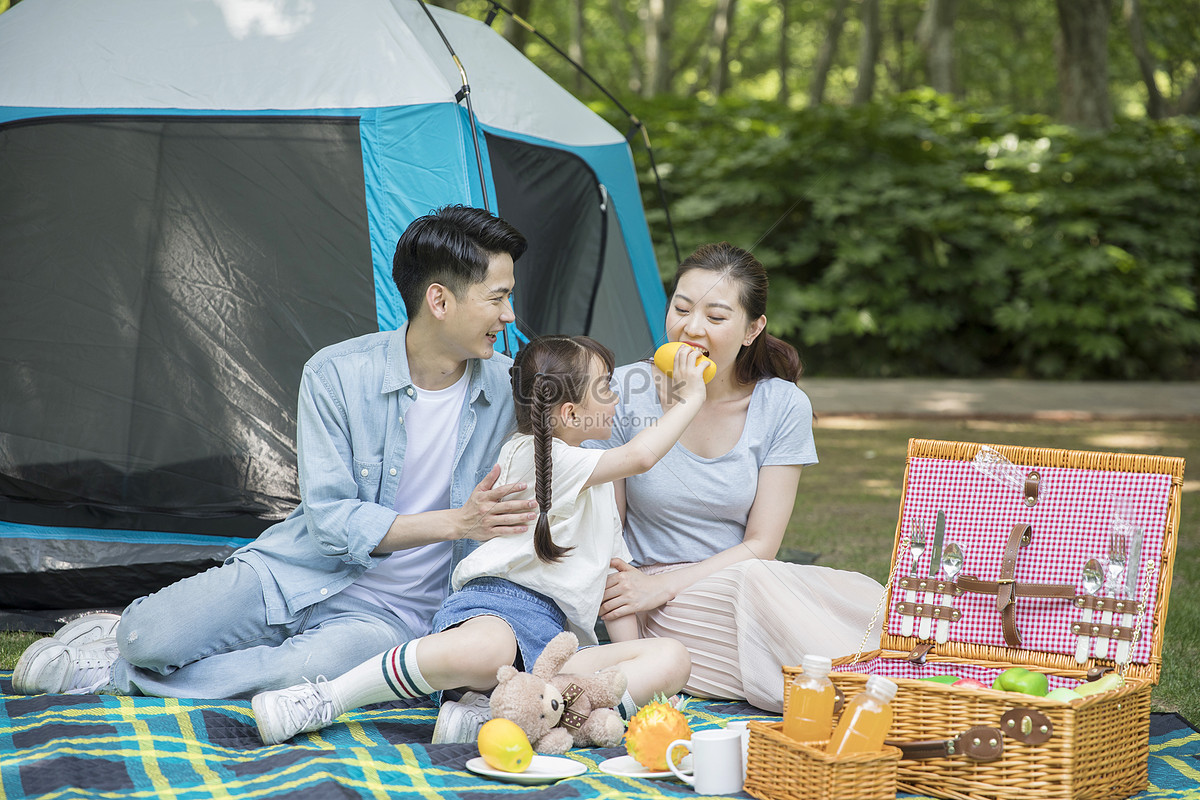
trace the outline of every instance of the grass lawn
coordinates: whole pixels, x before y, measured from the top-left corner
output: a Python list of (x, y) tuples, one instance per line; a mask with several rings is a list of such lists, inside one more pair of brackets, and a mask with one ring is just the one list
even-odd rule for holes
[[(865, 572), (881, 581), (886, 581), (898, 512), (908, 438), (924, 438), (1083, 450), (1097, 450), (1180, 456), (1189, 460), (1193, 476), (1186, 482), (1166, 631), (1161, 682), (1152, 695), (1154, 710), (1177, 711), (1192, 722), (1200, 722), (1200, 683), (1195, 680), (1195, 664), (1200, 663), (1200, 502), (1196, 469), (1200, 469), (1200, 427), (1193, 422), (1025, 421), (910, 419), (894, 420), (824, 417), (818, 420), (816, 434), (821, 463), (805, 471), (784, 544), (786, 549), (819, 553), (817, 564)], [(0, 633), (0, 668), (11, 669), (22, 650), (36, 637), (29, 634)]]

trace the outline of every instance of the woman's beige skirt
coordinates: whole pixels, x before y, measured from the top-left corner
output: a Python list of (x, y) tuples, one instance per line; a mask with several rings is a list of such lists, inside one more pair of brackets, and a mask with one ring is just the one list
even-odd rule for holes
[[(761, 709), (781, 713), (784, 692), (782, 666), (798, 666), (804, 653), (815, 653), (835, 658), (878, 647), (882, 614), (864, 644), (864, 635), (882, 596), (883, 587), (870, 577), (854, 572), (775, 561), (746, 560), (723, 569), (695, 583), (668, 604), (639, 617), (642, 636), (667, 637), (684, 642), (692, 657), (692, 674), (685, 691), (697, 697), (744, 700)], [(677, 569), (686, 564), (644, 568), (647, 574)]]

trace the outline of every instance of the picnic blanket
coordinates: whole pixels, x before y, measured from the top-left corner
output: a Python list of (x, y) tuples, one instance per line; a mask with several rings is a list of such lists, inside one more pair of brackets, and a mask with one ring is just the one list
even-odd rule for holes
[[(624, 754), (623, 748), (574, 749), (567, 756), (588, 766), (587, 773), (546, 785), (520, 786), (475, 775), (463, 767), (477, 752), (474, 745), (429, 745), (437, 710), (429, 703), (394, 703), (371, 706), (340, 717), (332, 726), (282, 745), (263, 746), (257, 736), (248, 701), (212, 701), (100, 696), (13, 696), (10, 673), (0, 671), (0, 797), (16, 800), (39, 798), (291, 798), (313, 800), (356, 798), (430, 798), (470, 800), (515, 796), (528, 800), (558, 800), (562, 798), (697, 798), (688, 786), (678, 781), (610, 776), (595, 769), (603, 760)], [(1150, 788), (1137, 799), (1200, 797), (1200, 733), (1176, 714), (1152, 716), (1150, 750)], [(778, 719), (744, 704), (686, 698), (682, 708), (694, 730), (717, 727), (734, 718), (770, 721)]]

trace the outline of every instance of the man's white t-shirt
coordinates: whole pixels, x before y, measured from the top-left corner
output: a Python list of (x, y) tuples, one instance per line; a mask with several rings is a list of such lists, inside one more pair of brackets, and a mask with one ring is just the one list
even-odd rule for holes
[[(441, 391), (417, 388), (415, 398), (404, 418), (407, 441), (394, 510), (403, 515), (448, 509), (450, 505), (450, 482), (461, 413), (467, 390), (469, 369), (457, 382)], [(348, 595), (388, 608), (407, 623), (416, 636), (429, 633), (431, 619), (447, 595), (445, 576), (452, 556), (453, 542), (440, 542), (394, 553), (365, 573), (343, 592)]]
[[(547, 564), (538, 559), (534, 547), (534, 525), (526, 533), (503, 536), (484, 542), (457, 565), (451, 580), (455, 590), (478, 577), (500, 577), (551, 598), (566, 616), (569, 626), (582, 644), (596, 644), (594, 628), (612, 558), (630, 559), (624, 540), (612, 482), (584, 488), (603, 452), (573, 447), (554, 437), (552, 441), (552, 499), (549, 520), (552, 539), (559, 546), (575, 548), (559, 562)], [(529, 434), (517, 434), (503, 446), (499, 459), (501, 471), (497, 484), (527, 482), (527, 490), (506, 499), (531, 499), (535, 498), (534, 439)]]

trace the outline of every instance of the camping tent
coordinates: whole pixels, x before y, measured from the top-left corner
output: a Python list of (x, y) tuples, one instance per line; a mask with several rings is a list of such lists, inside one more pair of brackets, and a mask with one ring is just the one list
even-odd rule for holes
[(301, 366), (312, 352), (333, 341), (402, 324), (406, 314), (391, 279), (391, 253), (409, 221), (445, 203), (486, 204), (524, 231), (532, 245), (517, 267), (516, 324), (508, 344), (537, 333), (588, 333), (611, 345), (622, 362), (647, 356), (660, 332), (664, 303), (629, 148), (621, 134), (563, 90), (483, 23), (411, 0), (108, 0), (23, 0), (0, 19), (0, 224), (0, 609), (111, 607), (213, 563), (282, 517), (297, 503), (294, 410)]

